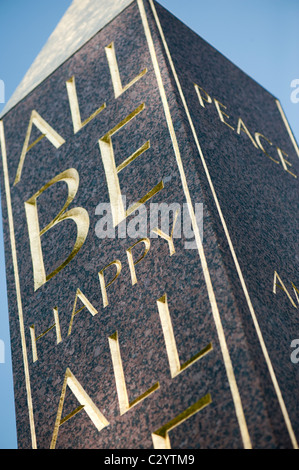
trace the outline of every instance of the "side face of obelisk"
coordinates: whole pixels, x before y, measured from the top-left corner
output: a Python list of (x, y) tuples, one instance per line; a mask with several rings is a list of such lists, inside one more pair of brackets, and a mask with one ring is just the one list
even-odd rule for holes
[[(203, 192), (208, 203), (223, 262), (232, 287), (246, 338), (267, 405), (267, 412), (272, 424), (278, 446), (283, 445), (297, 448), (299, 427), (298, 414), (299, 396), (295, 391), (298, 374), (298, 326), (296, 318), (298, 307), (298, 264), (296, 256), (297, 251), (299, 150), (279, 101), (215, 50), (211, 48), (180, 22), (176, 22), (176, 28), (169, 27), (171, 21), (164, 9), (157, 5), (157, 19), (160, 26), (161, 36), (180, 98), (180, 102), (188, 122), (189, 140), (194, 146), (195, 163)], [(238, 368), (245, 370), (243, 360), (240, 355)], [(247, 392), (252, 393), (250, 385)]]

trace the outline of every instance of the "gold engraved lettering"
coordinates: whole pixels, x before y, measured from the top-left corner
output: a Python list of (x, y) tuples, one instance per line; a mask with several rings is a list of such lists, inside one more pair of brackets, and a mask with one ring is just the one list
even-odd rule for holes
[(212, 344), (210, 343), (203, 349), (190, 359), (181, 366), (175, 339), (170, 315), (168, 305), (166, 292), (161, 298), (157, 300), (157, 304), (161, 323), (165, 342), (166, 348), (170, 369), (171, 377), (173, 378), (177, 376), (182, 372), (204, 356), (212, 350)]
[(295, 150), (298, 157), (299, 157), (299, 148), (296, 141), (292, 131), (290, 127), (285, 114), (279, 101), (280, 100), (275, 100), (280, 114), (290, 138)]
[[(66, 142), (35, 110), (33, 110), (30, 118), (22, 150), (14, 184), (15, 185), (20, 181), (23, 167), (26, 155), (28, 151), (32, 148), (44, 137), (45, 137), (53, 144), (55, 148), (58, 148)], [(40, 137), (36, 139), (33, 143), (29, 145), (29, 142), (33, 123), (39, 129), (42, 134)]]
[(230, 117), (224, 112), (220, 109), (220, 106), (225, 109), (228, 108), (214, 98), (215, 107), (216, 107), (220, 120), (229, 127), (233, 130), (235, 129), (232, 126), (226, 122), (223, 116), (226, 116), (228, 118)]
[(287, 165), (292, 166), (292, 164), (283, 157), (283, 155), (288, 156), (285, 152), (278, 147), (277, 146), (277, 151), (281, 161), (283, 167), (285, 171), (286, 171), (290, 174), (296, 178), (298, 177), (295, 174), (288, 170)]
[[(65, 376), (59, 403), (54, 430), (50, 447), (51, 449), (55, 449), (56, 444), (59, 430), (60, 426), (76, 414), (83, 409), (87, 414), (99, 432), (100, 431), (110, 424), (99, 410), (86, 392), (70, 370), (71, 369), (67, 368)], [(81, 405), (74, 410), (65, 417), (61, 419), (67, 386), (69, 387)]]
[(143, 103), (99, 140), (99, 144), (107, 182), (111, 206), (112, 215), (114, 227), (116, 226), (129, 215), (139, 208), (138, 207), (146, 202), (164, 187), (162, 180), (136, 203), (135, 203), (125, 211), (120, 188), (118, 173), (131, 163), (149, 148), (150, 142), (148, 141), (117, 167), (116, 167), (112, 142), (112, 136), (128, 123), (144, 109), (145, 105)]
[(175, 249), (173, 239), (173, 235), (176, 221), (179, 214), (179, 209), (178, 209), (175, 214), (174, 217), (173, 224), (170, 236), (166, 234), (158, 228), (154, 228), (152, 231), (167, 241), (169, 246), (170, 256), (171, 256), (175, 253)]
[(147, 67), (143, 70), (132, 80), (128, 84), (123, 87), (121, 80), (117, 61), (116, 56), (114, 42), (111, 42), (105, 49), (107, 59), (111, 76), (114, 92), (115, 98), (117, 98), (134, 84), (147, 73)]
[(267, 141), (271, 146), (273, 145), (271, 141), (266, 137), (260, 133), (256, 132), (255, 134), (255, 138), (260, 149), (274, 162), (278, 164), (279, 164), (279, 161), (276, 160), (267, 153), (262, 144), (260, 140), (261, 138)]
[(32, 348), (33, 362), (37, 362), (38, 358), (36, 343), (37, 341), (49, 332), (55, 327), (56, 331), (57, 343), (58, 345), (62, 340), (60, 326), (59, 319), (58, 310), (56, 306), (53, 310), (55, 323), (52, 325), (38, 336), (39, 337), (36, 337), (35, 332), (35, 327), (33, 323), (30, 327), (30, 332)]
[(298, 288), (293, 284), (295, 283), (291, 283), (293, 288), (293, 290), (295, 294), (298, 305), (299, 305), (299, 298), (298, 296), (299, 292)]
[[(273, 293), (276, 294), (276, 287), (278, 287), (284, 291), (287, 295), (292, 305), (296, 308), (297, 308), (296, 304), (295, 303), (285, 286), (281, 279), (276, 271), (274, 273), (273, 289)], [(277, 278), (280, 283), (280, 286), (276, 281), (276, 280)]]
[[(145, 257), (148, 252), (150, 248), (150, 242), (149, 238), (142, 238), (135, 243), (129, 248), (126, 250), (130, 269), (132, 285), (134, 285), (137, 283), (137, 279), (136, 275), (135, 266)], [(143, 253), (139, 259), (135, 262), (134, 262), (132, 254), (132, 249), (133, 247), (142, 242), (143, 242), (145, 246), (145, 249)]]
[(119, 402), (120, 411), (120, 415), (122, 415), (128, 411), (133, 407), (142, 401), (150, 395), (159, 388), (159, 382), (156, 383), (149, 389), (131, 402), (129, 402), (125, 380), (122, 362), (119, 345), (118, 337), (118, 333), (116, 332), (108, 338), (111, 354), (116, 384), (117, 393)]
[(98, 115), (102, 111), (106, 108), (106, 104), (104, 103), (93, 113), (86, 119), (82, 123), (76, 88), (75, 82), (75, 78), (73, 75), (68, 81), (67, 79), (66, 85), (72, 118), (74, 133), (75, 135), (79, 131), (88, 123)]
[[(121, 262), (118, 260), (114, 260), (105, 267), (98, 273), (100, 282), (102, 295), (103, 303), (104, 308), (109, 304), (106, 289), (116, 280), (120, 273), (122, 268)], [(113, 279), (106, 285), (105, 286), (104, 271), (109, 267), (113, 265), (115, 265), (117, 269), (117, 271)]]
[[(81, 291), (78, 287), (76, 294), (73, 309), (68, 332), (68, 336), (71, 334), (73, 321), (74, 317), (79, 313), (86, 307), (92, 315), (93, 316), (97, 314), (98, 313), (97, 311), (86, 297)], [(84, 305), (76, 311), (77, 299), (79, 298)]]
[[(74, 198), (77, 192), (79, 184), (79, 177), (78, 172), (72, 168), (61, 173), (55, 177), (45, 185), (29, 199), (25, 203), (25, 209), (26, 213), (31, 253), (33, 266), (34, 286), (35, 291), (46, 282), (53, 277), (69, 263), (79, 251), (86, 239), (89, 228), (89, 217), (87, 211), (81, 207), (76, 207), (67, 211), (66, 210)], [(57, 224), (67, 219), (71, 219), (76, 223), (77, 229), (77, 238), (75, 244), (71, 253), (63, 263), (50, 274), (46, 275), (43, 258), (41, 243), (41, 236)], [(47, 189), (54, 184), (63, 181), (68, 185), (68, 197), (63, 207), (56, 217), (44, 228), (40, 231), (37, 207), (37, 198)]]
[(211, 395), (207, 394), (180, 414), (157, 430), (152, 433), (152, 437), (154, 449), (171, 449), (170, 441), (169, 436), (169, 431), (170, 431), (207, 406), (212, 402)]
[[(284, 169), (286, 171), (294, 177), (297, 178), (297, 176), (287, 168), (293, 165), (285, 159), (283, 155), (288, 156), (283, 150), (276, 146), (280, 161), (278, 161), (268, 154), (261, 142), (261, 138), (268, 142), (269, 145), (273, 145), (271, 141), (262, 134), (258, 132), (255, 132), (255, 140), (241, 118), (239, 116), (237, 127), (237, 132), (240, 136), (242, 130), (250, 139), (255, 148), (260, 148), (271, 160), (277, 164), (281, 162)], [(205, 107), (204, 101), (208, 103), (212, 103), (212, 99), (208, 93), (200, 87), (198, 85), (194, 84), (196, 92), (198, 96), (199, 101), (202, 107)], [(233, 130), (235, 129), (226, 121), (224, 117), (229, 118), (229, 117), (221, 108), (221, 107), (225, 109), (227, 107), (214, 98), (214, 101), (220, 120), (229, 127)], [(296, 143), (290, 128), (283, 112), (281, 106), (276, 99), (276, 102), (289, 134), (294, 145), (295, 149), (298, 155), (298, 147)]]
[(237, 128), (237, 132), (240, 136), (240, 132), (243, 131), (250, 139), (253, 145), (257, 148), (259, 148), (258, 147), (256, 143), (250, 133), (243, 121), (239, 116)]
[[(197, 94), (199, 101), (202, 107), (205, 107), (204, 102), (202, 101), (205, 101), (207, 103), (212, 103), (212, 99), (205, 90), (196, 84), (194, 83), (195, 90)], [(202, 93), (204, 94), (202, 97)]]

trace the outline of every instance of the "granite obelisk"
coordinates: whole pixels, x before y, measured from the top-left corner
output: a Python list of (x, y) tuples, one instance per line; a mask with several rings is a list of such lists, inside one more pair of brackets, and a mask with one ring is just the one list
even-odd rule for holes
[(297, 354), (295, 340), (298, 335), (299, 278), (296, 264), (298, 215), (299, 149), (278, 100), (153, 0), (117, 1), (75, 0), (4, 110), (0, 126), (2, 200), (18, 441), (19, 448), (192, 449), (215, 448), (298, 448), (299, 410)]

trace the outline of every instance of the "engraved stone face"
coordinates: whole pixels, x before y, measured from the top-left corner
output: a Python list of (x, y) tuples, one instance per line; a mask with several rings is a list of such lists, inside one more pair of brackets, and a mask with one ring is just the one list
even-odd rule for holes
[(128, 6), (4, 115), (0, 128), (1, 154), (1, 180), (16, 409), (19, 448), (62, 448), (283, 448), (296, 447), (299, 429), (298, 396), (293, 391), (297, 372), (288, 349), (297, 332), (295, 318), (298, 306), (298, 284), (294, 261), (296, 250), (295, 212), (299, 169), (296, 146), (277, 100), (155, 2), (138, 0)]

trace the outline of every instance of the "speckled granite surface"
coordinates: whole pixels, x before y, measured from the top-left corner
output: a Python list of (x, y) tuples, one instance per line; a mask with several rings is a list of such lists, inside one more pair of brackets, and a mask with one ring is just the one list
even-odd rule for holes
[[(38, 448), (50, 448), (66, 368), (70, 369), (94, 403), (110, 424), (99, 432), (83, 409), (59, 428), (56, 448), (153, 448), (151, 434), (209, 393), (213, 402), (168, 433), (172, 448), (243, 448), (245, 434), (253, 448), (291, 448), (292, 443), (248, 305), (215, 202), (165, 50), (149, 2), (134, 2), (4, 116), (9, 177), (14, 223), (36, 439)], [(292, 427), (293, 438), (299, 434), (299, 399), (296, 390), (299, 366), (290, 361), (290, 342), (299, 335), (297, 311), (282, 290), (273, 295), (273, 277), (276, 270), (296, 301), (290, 282), (298, 285), (296, 269), (296, 211), (298, 196), (298, 180), (254, 146), (247, 134), (235, 132), (239, 115), (250, 132), (260, 132), (286, 152), (294, 173), (299, 174), (298, 161), (272, 96), (161, 7), (155, 4), (170, 52), (230, 235)], [(142, 103), (145, 109), (112, 138), (117, 166), (149, 139), (151, 147), (120, 173), (121, 190), (131, 204), (161, 181), (165, 187), (148, 202), (186, 204), (186, 194), (165, 115), (159, 87), (139, 9), (140, 3), (144, 5), (184, 171), (193, 204), (203, 203), (203, 248), (211, 281), (211, 292), (198, 250), (185, 250), (185, 237), (174, 241), (176, 253), (170, 257), (167, 242), (159, 237), (151, 239), (151, 250), (136, 267), (137, 283), (132, 287), (126, 251), (137, 239), (98, 239), (95, 233), (97, 204), (110, 201), (98, 140)], [(90, 224), (87, 239), (78, 254), (63, 270), (34, 292), (32, 266), (24, 203), (46, 183), (68, 168), (76, 168), (80, 177), (79, 190), (70, 207), (83, 207), (89, 212)], [(19, 448), (28, 448), (32, 446), (8, 220), (5, 193), (2, 197), (18, 436)], [(211, 342), (213, 350), (172, 379), (156, 302), (166, 291), (181, 365)], [(42, 236), (42, 247), (47, 273), (61, 264), (71, 251), (76, 237), (76, 224), (66, 220)], [(27, 153), (20, 183), (13, 184), (32, 108), (36, 110), (66, 141), (58, 150), (45, 137)], [(133, 401), (158, 381), (160, 388), (120, 417), (118, 400), (108, 339), (117, 330), (129, 399)], [(75, 74), (82, 121), (105, 102), (107, 107), (74, 136), (65, 82)], [(39, 207), (40, 228), (52, 220), (65, 202), (67, 188), (59, 184), (41, 196)], [(122, 83), (127, 84), (146, 67), (147, 73), (115, 100), (104, 47), (113, 41), (115, 45)], [(109, 306), (103, 308), (98, 272), (116, 258), (122, 262), (122, 273), (108, 289)], [(29, 328), (34, 322), (37, 335), (53, 324), (53, 307), (58, 307), (62, 340), (57, 346), (55, 328), (37, 342), (38, 360), (33, 363)], [(68, 331), (76, 292), (79, 287), (98, 312), (94, 317), (85, 309), (75, 316), (71, 335)], [(232, 124), (233, 130), (220, 121), (214, 103), (199, 104), (194, 82), (227, 107), (225, 120)], [(73, 411), (79, 403), (67, 387), (62, 417)], [(222, 324), (215, 324), (215, 303), (211, 305), (213, 295)], [(228, 357), (232, 366), (235, 382), (228, 378)], [(236, 385), (242, 405), (236, 408), (237, 395), (232, 383)], [(228, 353), (223, 354), (222, 328)], [(33, 130), (31, 141), (38, 137), (39, 131)], [(1, 165), (1, 186), (3, 190), (3, 169)], [(245, 421), (237, 413), (241, 409)]]

